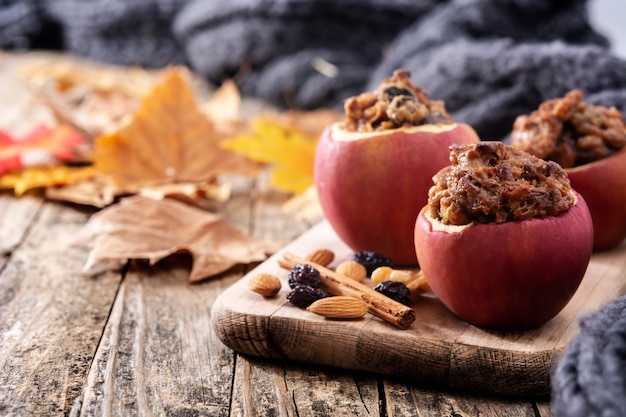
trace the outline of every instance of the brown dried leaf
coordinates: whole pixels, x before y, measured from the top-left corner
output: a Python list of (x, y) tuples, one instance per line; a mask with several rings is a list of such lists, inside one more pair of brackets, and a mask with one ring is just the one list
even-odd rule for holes
[(139, 196), (133, 196), (122, 200), (117, 204), (102, 210), (93, 215), (76, 237), (75, 244), (91, 249), (85, 268), (86, 272), (96, 270), (99, 264), (114, 261), (124, 261), (130, 259), (147, 259), (152, 264), (174, 253), (189, 252), (193, 258), (193, 264), (189, 279), (191, 283), (212, 277), (229, 269), (235, 265), (261, 261), (279, 248), (276, 244), (256, 240), (233, 227), (220, 216), (187, 205), (170, 199), (157, 201)]

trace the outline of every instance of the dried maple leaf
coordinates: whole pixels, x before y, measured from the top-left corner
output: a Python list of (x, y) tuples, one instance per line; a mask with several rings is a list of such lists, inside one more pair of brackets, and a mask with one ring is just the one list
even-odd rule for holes
[(227, 223), (221, 216), (204, 211), (170, 199), (158, 201), (138, 196), (121, 199), (120, 203), (104, 209), (93, 215), (76, 237), (75, 244), (88, 247), (91, 251), (85, 266), (86, 271), (95, 270), (99, 264), (114, 261), (124, 262), (129, 259), (147, 259), (152, 264), (174, 253), (187, 252), (193, 256), (193, 265), (190, 273), (189, 282), (196, 282), (213, 276), (223, 272), (238, 264), (261, 261), (279, 248), (276, 244), (255, 240)]
[(271, 185), (278, 189), (287, 192), (302, 193), (313, 184), (313, 167), (315, 151), (320, 134), (327, 125), (334, 121), (338, 120), (338, 114), (324, 110), (309, 113), (293, 112), (275, 116), (260, 116), (252, 120), (253, 134), (241, 134), (224, 142), (222, 146), (247, 156), (252, 160), (273, 165)]
[(60, 125), (52, 128), (42, 125), (38, 125), (25, 135), (15, 138), (5, 132), (0, 132), (0, 175), (10, 172), (19, 171), (28, 167), (35, 167), (59, 165), (61, 161), (67, 161), (75, 155), (77, 147), (84, 143), (83, 138), (68, 126)]
[(212, 182), (221, 173), (253, 174), (256, 167), (240, 155), (221, 148), (220, 143), (223, 139), (223, 133), (218, 132), (213, 123), (204, 115), (188, 82), (180, 70), (176, 68), (170, 68), (164, 72), (164, 79), (145, 97), (131, 121), (114, 132), (96, 138), (93, 156), (94, 165), (99, 172), (109, 178), (120, 193), (135, 193), (145, 187), (176, 183)]

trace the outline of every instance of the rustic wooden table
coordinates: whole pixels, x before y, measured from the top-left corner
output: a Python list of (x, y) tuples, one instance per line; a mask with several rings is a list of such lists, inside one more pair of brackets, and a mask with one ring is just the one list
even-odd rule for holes
[[(240, 266), (214, 279), (192, 285), (187, 282), (192, 259), (183, 255), (171, 257), (152, 267), (141, 261), (130, 261), (121, 272), (105, 272), (96, 276), (87, 276), (81, 271), (88, 255), (86, 250), (70, 245), (76, 234), (96, 210), (47, 200), (35, 191), (18, 198), (7, 192), (0, 192), (0, 415), (25, 416), (78, 415), (251, 416), (522, 416), (528, 417), (551, 416), (548, 399), (512, 399), (474, 395), (374, 374), (342, 370), (303, 363), (277, 361), (237, 354), (218, 339), (211, 325), (212, 305), (219, 295), (255, 265)], [(255, 237), (288, 243), (314, 225), (299, 219), (280, 210), (287, 197), (268, 188), (262, 178), (244, 183), (218, 210), (235, 226)], [(11, 96), (5, 83), (0, 104), (0, 113), (16, 112), (17, 98)]]
[[(398, 379), (298, 363), (284, 363), (236, 354), (217, 338), (210, 324), (212, 304), (221, 292), (234, 283), (253, 265), (237, 268), (215, 279), (194, 285), (188, 284), (190, 258), (178, 256), (151, 267), (141, 262), (130, 262), (122, 272), (106, 272), (94, 278), (81, 273), (87, 252), (69, 244), (94, 210), (48, 201), (35, 194), (17, 198), (2, 192), (0, 200), (0, 415), (101, 415), (312, 416), (551, 416), (547, 401), (517, 400), (479, 396), (408, 383)], [(284, 197), (271, 191), (255, 192), (256, 182), (250, 181), (250, 190), (237, 193), (221, 210), (230, 221), (258, 238), (292, 240), (311, 226), (282, 214), (279, 209)]]

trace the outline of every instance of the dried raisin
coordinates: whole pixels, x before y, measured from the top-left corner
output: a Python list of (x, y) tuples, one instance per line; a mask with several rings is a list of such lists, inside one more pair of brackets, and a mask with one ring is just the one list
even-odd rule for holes
[(406, 285), (401, 282), (397, 281), (383, 281), (375, 286), (373, 289), (388, 297), (405, 305), (411, 305), (410, 295), (410, 291)]
[(299, 285), (308, 286), (314, 288), (319, 288), (322, 282), (321, 277), (319, 271), (312, 266), (308, 264), (297, 264), (289, 271), (288, 278), (288, 284), (292, 289)]
[(318, 300), (329, 296), (330, 295), (320, 289), (304, 285), (298, 285), (289, 292), (286, 297), (288, 301), (296, 306), (301, 308), (305, 308), (312, 304), (313, 302)]
[(355, 261), (361, 264), (366, 268), (368, 276), (371, 276), (372, 272), (377, 268), (382, 266), (386, 266), (393, 267), (393, 263), (391, 259), (374, 251), (360, 251), (362, 252), (357, 252), (352, 255), (351, 260)]

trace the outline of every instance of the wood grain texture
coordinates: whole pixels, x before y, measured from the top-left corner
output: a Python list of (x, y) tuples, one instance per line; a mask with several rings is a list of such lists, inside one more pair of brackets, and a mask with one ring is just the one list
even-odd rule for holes
[(30, 208), (38, 213), (25, 215), (33, 221), (23, 232), (23, 238), (13, 250), (0, 274), (0, 388), (0, 415), (60, 415), (66, 413), (80, 394), (87, 373), (119, 284), (119, 275), (107, 274), (91, 278), (79, 273), (87, 254), (69, 246), (73, 234), (86, 220), (86, 214), (70, 208), (54, 204), (10, 199), (4, 205), (9, 210), (19, 210), (6, 205)]
[[(74, 415), (88, 416), (147, 415), (182, 415), (229, 416), (235, 369), (235, 354), (220, 342), (210, 326), (212, 302), (246, 272), (245, 266), (236, 268), (216, 278), (194, 285), (187, 283), (191, 258), (181, 255), (168, 258), (151, 268), (139, 261), (132, 263), (122, 282), (91, 369), (81, 403), (74, 410)], [(256, 181), (243, 181), (222, 209), (225, 216), (240, 229), (263, 239), (284, 239), (286, 229), (299, 234), (304, 226), (295, 227), (283, 216), (277, 216), (278, 204), (276, 195), (267, 204), (266, 195), (253, 193)]]
[(151, 268), (136, 262), (131, 266), (122, 283), (90, 372), (80, 410), (75, 414), (100, 416), (135, 415), (226, 415), (228, 408), (233, 357), (222, 345), (216, 342), (214, 333), (210, 329), (211, 300), (239, 275), (226, 276), (219, 280), (191, 286), (187, 281), (189, 269), (181, 259), (170, 259)]
[(278, 364), (259, 358), (238, 356), (233, 397), (232, 416), (296, 416), (300, 417), (367, 416), (379, 416), (379, 397), (377, 380), (372, 376), (357, 374), (353, 375), (327, 368), (321, 368), (305, 364)]
[[(336, 254), (336, 263), (346, 259), (351, 252), (337, 239), (327, 222), (321, 222), (227, 290), (216, 301), (213, 311), (213, 325), (223, 342), (237, 351), (248, 354), (281, 359), (296, 360), (348, 369), (405, 377), (417, 382), (425, 381), (460, 389), (521, 396), (548, 394), (551, 368), (578, 329), (577, 318), (582, 313), (592, 311), (625, 291), (626, 245), (612, 251), (594, 254), (579, 290), (563, 311), (551, 321), (536, 330), (503, 332), (478, 328), (456, 318), (430, 293), (413, 304), (418, 319), (409, 330), (400, 331), (370, 315), (361, 320), (341, 321), (327, 320), (290, 305), (284, 297), (288, 291), (287, 272), (280, 269), (277, 262), (284, 250), (304, 256), (317, 248), (331, 248)], [(265, 299), (247, 289), (246, 283), (250, 276), (259, 272), (275, 273), (283, 280), (283, 289), (275, 298)]]
[(442, 390), (437, 391), (420, 388), (413, 388), (407, 389), (401, 383), (386, 381), (385, 385), (386, 411), (389, 416), (409, 416), (432, 417), (448, 416), (461, 417), (472, 417), (476, 416), (487, 417), (537, 417), (533, 405), (529, 403), (522, 403), (499, 398), (485, 398), (468, 394), (453, 393)]
[(0, 193), (0, 213), (3, 213), (0, 217), (0, 254), (8, 254), (21, 243), (26, 233), (31, 226), (35, 217), (42, 206), (42, 200), (36, 196), (26, 195), (19, 199), (14, 199), (7, 191)]

